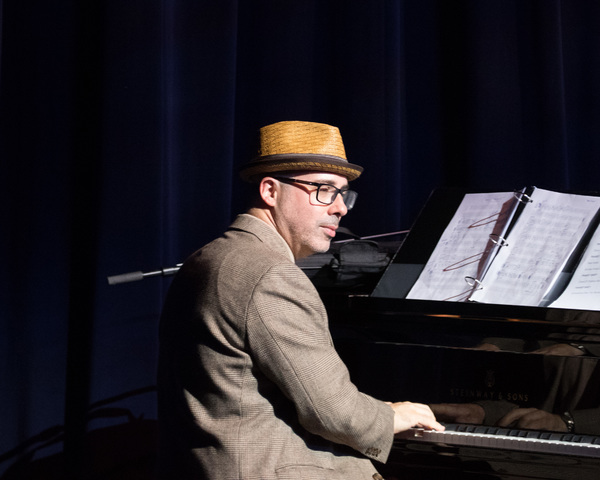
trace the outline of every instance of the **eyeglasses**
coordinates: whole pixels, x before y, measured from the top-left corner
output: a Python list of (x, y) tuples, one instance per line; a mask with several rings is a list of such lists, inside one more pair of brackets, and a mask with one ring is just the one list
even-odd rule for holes
[(345, 205), (348, 211), (354, 207), (358, 194), (357, 192), (346, 189), (340, 189), (330, 184), (311, 182), (292, 178), (278, 177), (272, 177), (279, 181), (290, 185), (299, 184), (308, 185), (317, 187), (316, 194), (316, 198), (317, 202), (327, 205), (333, 204), (338, 195), (341, 195)]

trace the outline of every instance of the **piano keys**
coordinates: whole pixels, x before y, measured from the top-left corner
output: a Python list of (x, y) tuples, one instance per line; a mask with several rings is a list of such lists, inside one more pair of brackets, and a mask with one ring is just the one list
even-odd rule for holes
[(532, 452), (550, 454), (600, 458), (600, 436), (582, 435), (567, 433), (558, 433), (530, 430), (455, 424), (445, 424), (446, 430), (442, 432), (427, 430), (420, 428), (413, 428), (396, 435), (396, 439), (419, 443), (423, 442), (455, 446), (465, 446), (509, 450), (521, 452)]
[[(428, 480), (434, 478), (449, 480), (507, 480), (527, 479), (550, 480), (594, 480), (598, 478), (599, 471), (597, 437), (567, 435), (563, 438), (547, 432), (512, 430), (514, 437), (504, 435), (484, 434), (468, 431), (481, 428), (468, 425), (446, 425), (449, 431), (443, 432), (420, 431), (420, 429), (412, 429), (397, 436), (387, 463), (377, 466), (385, 480)], [(534, 436), (552, 436), (552, 439), (535, 439)]]

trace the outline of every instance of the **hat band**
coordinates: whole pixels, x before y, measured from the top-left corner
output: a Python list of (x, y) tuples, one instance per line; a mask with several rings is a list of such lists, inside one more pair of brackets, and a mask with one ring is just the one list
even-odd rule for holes
[(277, 154), (261, 157), (247, 164), (241, 169), (240, 173), (243, 179), (250, 181), (254, 180), (257, 176), (275, 172), (292, 171), (313, 171), (333, 173), (347, 177), (349, 181), (356, 179), (363, 172), (363, 167), (347, 162), (347, 160), (332, 155), (312, 154)]

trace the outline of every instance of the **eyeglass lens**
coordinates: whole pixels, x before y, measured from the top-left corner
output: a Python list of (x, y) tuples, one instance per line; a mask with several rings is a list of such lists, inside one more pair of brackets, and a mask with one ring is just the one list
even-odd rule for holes
[(326, 204), (332, 204), (335, 200), (338, 194), (341, 194), (347, 209), (350, 210), (354, 205), (357, 197), (357, 193), (353, 191), (349, 190), (341, 190), (331, 185), (320, 185), (317, 190), (317, 201)]

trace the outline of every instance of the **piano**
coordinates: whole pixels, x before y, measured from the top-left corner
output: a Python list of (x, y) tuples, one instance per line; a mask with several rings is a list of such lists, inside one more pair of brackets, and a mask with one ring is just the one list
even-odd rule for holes
[[(329, 314), (331, 331), (337, 350), (348, 366), (353, 381), (360, 390), (384, 401), (411, 401), (429, 404), (446, 428), (445, 432), (433, 432), (415, 428), (397, 435), (388, 463), (376, 465), (385, 479), (600, 479), (600, 311), (443, 301), (411, 300), (405, 298), (406, 291), (415, 280), (432, 247), (411, 240), (412, 231), (389, 240), (354, 240), (335, 244), (329, 253), (299, 262), (319, 290)], [(397, 295), (381, 294), (387, 281), (392, 282)], [(393, 264), (403, 264), (403, 276), (390, 270)]]
[[(600, 474), (600, 367), (598, 360), (600, 337), (592, 321), (600, 322), (600, 312), (568, 311), (541, 308), (385, 299), (353, 294), (345, 295), (327, 293), (323, 296), (329, 312), (332, 332), (337, 349), (349, 368), (353, 381), (361, 391), (385, 401), (411, 401), (429, 404), (436, 411), (437, 406), (480, 406), (486, 414), (475, 423), (459, 423), (456, 418), (435, 414), (446, 426), (446, 432), (431, 432), (414, 429), (397, 436), (389, 462), (379, 467), (385, 479), (474, 478), (597, 479)], [(559, 418), (561, 423), (542, 428), (524, 428), (516, 422), (505, 427), (498, 426), (499, 420), (514, 409), (546, 412)], [(573, 346), (572, 356), (534, 353), (544, 347), (572, 343), (583, 347), (581, 354)], [(569, 433), (565, 411), (575, 418), (573, 430)]]

